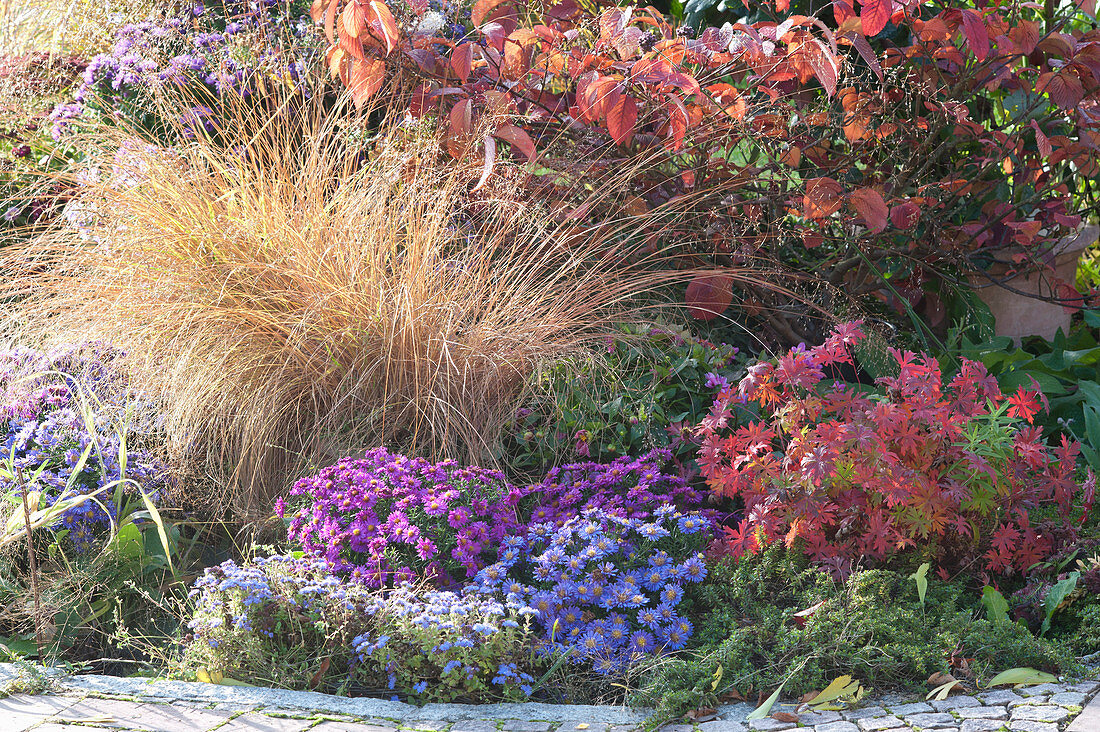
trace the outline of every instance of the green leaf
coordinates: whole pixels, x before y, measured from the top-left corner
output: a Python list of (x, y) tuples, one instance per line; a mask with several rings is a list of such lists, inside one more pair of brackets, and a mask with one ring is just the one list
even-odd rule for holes
[(761, 705), (746, 716), (746, 720), (749, 721), (766, 718), (770, 713), (771, 709), (777, 701), (782, 690), (785, 685), (786, 681), (784, 681)]
[(923, 607), (925, 603), (925, 599), (928, 585), (927, 574), (931, 566), (929, 562), (924, 562), (914, 573), (909, 576), (916, 584), (920, 603)]
[(981, 603), (986, 609), (987, 620), (995, 624), (1008, 622), (1008, 613), (1009, 606), (1006, 600), (1000, 591), (990, 585), (983, 588)]
[(1080, 572), (1074, 571), (1069, 574), (1065, 579), (1061, 580), (1054, 585), (1048, 593), (1045, 599), (1045, 605), (1046, 613), (1041, 630), (1041, 635), (1046, 633), (1049, 629), (1054, 615), (1068, 595), (1073, 592), (1076, 587)]
[(935, 688), (926, 695), (926, 700), (930, 700), (934, 699), (938, 701), (943, 701), (949, 696), (952, 689), (962, 683), (958, 680), (951, 680)]
[(833, 680), (829, 685), (816, 696), (808, 702), (812, 707), (817, 707), (842, 698), (847, 698), (853, 696), (858, 690), (860, 686), (859, 682), (852, 679), (851, 675), (843, 675)]
[(136, 525), (131, 523), (123, 526), (115, 533), (107, 547), (107, 551), (129, 560), (139, 559), (143, 553), (143, 540), (142, 533)]
[(1052, 683), (1057, 681), (1057, 676), (1026, 667), (1018, 667), (1003, 671), (990, 680), (987, 686), (991, 687), (1001, 685), (1029, 685), (1045, 683)]

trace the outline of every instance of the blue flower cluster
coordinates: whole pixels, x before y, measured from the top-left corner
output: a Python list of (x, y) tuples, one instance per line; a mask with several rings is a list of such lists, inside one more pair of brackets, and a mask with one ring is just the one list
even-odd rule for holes
[[(189, 597), (195, 602), (185, 663), (230, 674), (251, 658), (270, 662), (283, 654), (293, 655), (305, 648), (324, 647), (332, 660), (332, 675), (345, 680), (347, 671), (360, 684), (422, 699), (448, 700), (467, 695), (487, 699), (523, 699), (531, 693), (534, 678), (529, 672), (533, 609), (511, 601), (417, 588), (407, 584), (381, 591), (333, 574), (333, 566), (324, 559), (274, 555), (244, 564), (228, 561), (208, 569), (195, 583)], [(256, 669), (245, 669), (245, 676), (253, 676)], [(281, 683), (293, 685), (293, 679), (280, 679)]]
[[(167, 468), (144, 450), (136, 449), (131, 440), (152, 434), (160, 427), (153, 406), (134, 396), (110, 366), (118, 354), (107, 347), (93, 345), (47, 353), (21, 347), (0, 354), (0, 430), (4, 440), (0, 459), (9, 460), (26, 481), (39, 476), (27, 489), (38, 492), (39, 507), (51, 506), (63, 496), (86, 495), (107, 487), (106, 491), (67, 510), (50, 530), (64, 533), (78, 552), (87, 551), (118, 519), (122, 500), (133, 493), (132, 484), (119, 481), (133, 481), (156, 501), (166, 486)], [(18, 482), (0, 482), (0, 489), (19, 495)], [(94, 415), (85, 413), (94, 404)], [(119, 428), (126, 424), (125, 436)]]
[(530, 663), (531, 619), (536, 610), (511, 598), (504, 601), (472, 593), (461, 594), (436, 590), (424, 591), (406, 583), (389, 593), (378, 595), (367, 611), (374, 619), (372, 631), (356, 637), (353, 642), (359, 673), (386, 677), (388, 687), (422, 698), (430, 681), (433, 699), (452, 699), (459, 696), (478, 695), (491, 698), (520, 699), (530, 696), (535, 678), (526, 670)]
[[(103, 112), (130, 117), (133, 121), (145, 123), (152, 92), (187, 89), (187, 99), (211, 101), (228, 96), (249, 99), (267, 83), (282, 84), (308, 95), (306, 68), (318, 56), (317, 29), (308, 16), (284, 11), (287, 6), (274, 0), (243, 2), (232, 0), (207, 6), (200, 3), (177, 14), (124, 25), (116, 33), (112, 52), (94, 56), (85, 70), (73, 102), (57, 106), (51, 116), (53, 138), (60, 140), (67, 129), (89, 106)], [(185, 133), (216, 130), (215, 112), (208, 104), (198, 104), (183, 110), (180, 119)]]
[(304, 613), (315, 612), (319, 617), (329, 610), (350, 611), (366, 600), (362, 594), (331, 574), (327, 561), (278, 555), (259, 559), (243, 566), (229, 560), (215, 567), (207, 568), (194, 584), (189, 596), (196, 604), (195, 615), (188, 625), (196, 641), (204, 642), (210, 649), (218, 649), (236, 633), (255, 633), (274, 639), (277, 625), (267, 607), (273, 603), (293, 607)]
[(567, 652), (574, 663), (589, 663), (601, 674), (619, 674), (642, 656), (684, 648), (692, 633), (692, 623), (679, 614), (685, 584), (701, 582), (708, 574), (700, 550), (713, 538), (714, 524), (710, 516), (696, 512), (682, 513), (670, 504), (663, 504), (655, 510), (650, 520), (624, 518), (601, 509), (589, 509), (558, 527), (551, 523), (531, 524), (526, 538), (514, 537), (503, 540), (498, 562), (481, 570), (473, 582), (479, 593), (503, 595), (509, 603), (532, 608), (543, 634), (538, 649), (549, 656)]

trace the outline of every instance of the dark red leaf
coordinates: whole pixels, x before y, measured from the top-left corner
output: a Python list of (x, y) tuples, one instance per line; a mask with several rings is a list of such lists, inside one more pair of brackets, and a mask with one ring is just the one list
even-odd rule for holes
[(990, 49), (990, 42), (988, 34), (983, 18), (979, 12), (971, 9), (963, 9), (961, 13), (964, 33), (967, 39), (967, 43), (979, 61), (984, 61), (988, 56)]
[(685, 299), (690, 315), (694, 318), (699, 320), (710, 321), (727, 309), (732, 301), (732, 278), (723, 274), (710, 274), (697, 277), (688, 284)]

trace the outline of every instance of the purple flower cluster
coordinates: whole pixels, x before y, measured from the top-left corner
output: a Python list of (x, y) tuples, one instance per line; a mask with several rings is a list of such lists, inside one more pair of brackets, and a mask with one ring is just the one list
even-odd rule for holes
[[(267, 1), (217, 3), (218, 12), (199, 4), (179, 15), (128, 24), (118, 29), (111, 52), (95, 56), (85, 69), (74, 103), (59, 105), (51, 116), (54, 138), (60, 141), (69, 125), (82, 115), (87, 105), (107, 113), (125, 115), (140, 123), (148, 122), (150, 92), (188, 88), (187, 98), (216, 100), (229, 95), (246, 99), (254, 95), (265, 81), (285, 84), (308, 95), (304, 69), (319, 52), (315, 26), (308, 17), (283, 12), (280, 3)], [(186, 132), (215, 131), (216, 125), (208, 106), (201, 104), (184, 110), (180, 120)]]
[(669, 450), (655, 450), (637, 458), (625, 456), (608, 463), (587, 462), (564, 465), (550, 470), (541, 484), (533, 486), (536, 503), (529, 513), (531, 521), (537, 523), (550, 522), (559, 526), (580, 513), (594, 509), (622, 518), (647, 520), (658, 506), (668, 503), (686, 509), (699, 507), (703, 499), (700, 493), (690, 487), (684, 478), (664, 472), (661, 467), (670, 460)]
[(374, 618), (374, 630), (354, 638), (358, 673), (386, 678), (388, 687), (423, 699), (430, 685), (432, 698), (446, 700), (469, 695), (494, 698), (521, 699), (531, 695), (534, 678), (525, 668), (530, 661), (531, 619), (535, 610), (511, 598), (502, 602), (492, 597), (433, 590), (422, 592), (407, 583), (378, 598), (366, 611)]
[[(25, 481), (35, 480), (27, 489), (39, 492), (39, 507), (51, 506), (63, 496), (85, 495), (107, 487), (97, 500), (87, 500), (64, 512), (50, 530), (64, 533), (77, 551), (86, 551), (118, 520), (121, 500), (132, 493), (132, 480), (156, 500), (165, 486), (167, 469), (149, 454), (125, 443), (117, 426), (125, 421), (129, 438), (154, 432), (158, 426), (153, 408), (129, 392), (110, 366), (117, 354), (109, 348), (91, 346), (46, 353), (22, 347), (0, 354), (0, 422), (3, 426), (3, 452), (0, 459), (9, 460)], [(5, 481), (0, 486), (8, 492), (18, 494), (19, 486)], [(84, 412), (88, 401), (95, 404), (95, 415)]]
[(532, 607), (543, 633), (538, 649), (545, 655), (568, 654), (574, 663), (590, 663), (599, 674), (618, 674), (644, 656), (683, 648), (694, 630), (691, 622), (679, 613), (685, 585), (702, 581), (708, 574), (701, 551), (714, 536), (714, 524), (710, 517), (698, 512), (681, 512), (668, 503), (655, 507), (649, 520), (627, 518), (599, 509), (590, 509), (565, 521), (560, 527), (548, 522), (531, 524), (526, 538), (511, 537), (503, 541), (499, 561), (482, 569), (473, 582), (477, 592), (506, 597), (508, 602)]
[[(503, 538), (522, 531), (517, 507), (528, 491), (508, 484), (502, 473), (478, 468), (462, 468), (452, 461), (433, 463), (421, 458), (409, 458), (378, 447), (359, 459), (346, 458), (297, 483), (289, 495), (306, 498), (292, 515), (287, 536), (309, 556), (326, 558), (337, 572), (349, 574), (353, 579), (375, 587), (423, 577), (443, 587), (474, 576), (493, 556)], [(284, 516), (287, 509), (281, 499), (276, 505), (277, 514)]]

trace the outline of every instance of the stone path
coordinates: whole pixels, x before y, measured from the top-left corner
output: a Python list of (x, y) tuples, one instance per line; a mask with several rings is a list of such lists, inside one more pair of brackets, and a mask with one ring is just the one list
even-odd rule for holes
[[(401, 730), (429, 732), (634, 732), (642, 728), (646, 712), (615, 707), (565, 706), (538, 704), (456, 705), (433, 704), (422, 707), (375, 699), (350, 699), (313, 693), (156, 680), (126, 679), (97, 676), (55, 677), (51, 685), (56, 693), (40, 695), (18, 694), (0, 700), (0, 732), (298, 732), (397, 732)], [(941, 702), (895, 695), (882, 696), (850, 710), (799, 714), (793, 706), (776, 705), (781, 718), (746, 721), (752, 705), (738, 704), (719, 707), (714, 718), (697, 724), (667, 724), (660, 732), (778, 732), (795, 729), (820, 732), (1100, 732), (1100, 679), (981, 691), (973, 696), (953, 696)], [(5, 686), (17, 669), (0, 663), (0, 686)]]

